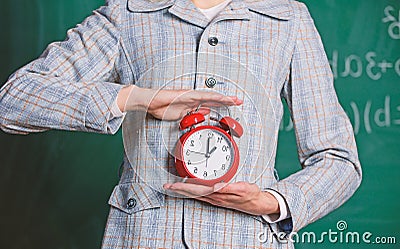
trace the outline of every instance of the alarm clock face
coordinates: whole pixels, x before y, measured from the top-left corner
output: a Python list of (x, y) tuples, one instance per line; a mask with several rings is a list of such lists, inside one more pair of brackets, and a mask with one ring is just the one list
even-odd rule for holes
[(183, 160), (189, 173), (198, 178), (208, 180), (219, 178), (226, 174), (232, 166), (234, 159), (234, 147), (228, 135), (218, 130), (206, 128), (207, 129), (201, 129), (194, 132), (187, 137), (182, 148)]

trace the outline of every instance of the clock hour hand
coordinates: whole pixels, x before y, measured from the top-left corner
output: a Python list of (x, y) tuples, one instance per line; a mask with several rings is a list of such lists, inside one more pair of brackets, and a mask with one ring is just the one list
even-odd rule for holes
[(216, 145), (215, 148), (214, 146), (208, 154), (209, 156), (217, 149)]

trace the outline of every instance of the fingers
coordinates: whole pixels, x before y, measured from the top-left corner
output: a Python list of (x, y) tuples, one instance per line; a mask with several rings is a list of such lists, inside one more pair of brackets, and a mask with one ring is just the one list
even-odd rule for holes
[(216, 206), (224, 207), (229, 208), (233, 208), (235, 202), (230, 199), (225, 195), (218, 196), (214, 194), (211, 195), (202, 197), (195, 198), (198, 200), (206, 202)]
[(216, 92), (212, 92), (193, 90), (164, 90), (146, 89), (133, 86), (129, 86), (131, 87), (121, 90), (118, 97), (118, 105), (122, 111), (126, 111), (141, 110), (147, 112), (157, 119), (168, 120), (168, 121), (177, 120), (181, 118), (189, 112), (196, 110), (200, 105), (201, 107), (199, 111), (205, 115), (210, 113), (210, 107), (231, 106), (237, 106), (242, 104), (244, 101), (235, 96), (226, 96)]
[(250, 192), (254, 192), (254, 187), (247, 183), (243, 182), (229, 184), (225, 183), (218, 183), (213, 186), (208, 186), (197, 184), (178, 182), (176, 183), (172, 183), (164, 184), (164, 188), (175, 192), (179, 192), (183, 194), (191, 197), (196, 196), (206, 196), (210, 197), (211, 195), (218, 196), (226, 196), (230, 195), (234, 197), (241, 197), (246, 194)]
[(200, 113), (204, 115), (208, 115), (211, 111), (210, 108), (202, 107), (197, 111)]
[(213, 191), (213, 187), (203, 185), (187, 183), (177, 182), (178, 183), (168, 184), (164, 184), (164, 188), (184, 195), (190, 197), (194, 197), (205, 196), (211, 194)]
[(213, 205), (224, 206), (226, 207), (235, 203), (240, 203), (243, 197), (234, 193), (226, 193), (214, 192), (215, 186), (207, 186), (195, 184), (185, 183), (178, 183), (168, 184), (164, 184), (164, 189), (169, 190), (187, 197), (193, 198), (213, 204)]
[(238, 182), (229, 184), (222, 183), (218, 183), (214, 185), (214, 191), (220, 193), (225, 193), (234, 194), (238, 195), (243, 196), (253, 193), (258, 193), (260, 190), (258, 186), (254, 184), (252, 184), (245, 182)]
[[(168, 91), (172, 91), (176, 94), (174, 100), (171, 102), (180, 103), (191, 103), (195, 105), (201, 104), (202, 106), (211, 107), (219, 106), (224, 105), (229, 106), (240, 105), (244, 102), (236, 96), (227, 96), (216, 92), (212, 92), (193, 90), (186, 90), (184, 91), (180, 90), (176, 91), (172, 90), (165, 90)], [(171, 92), (168, 93), (171, 94)]]
[(206, 202), (213, 205), (237, 210), (251, 214), (256, 215), (275, 213), (279, 213), (279, 205), (277, 201), (274, 197), (269, 197), (269, 195), (264, 194), (257, 185), (245, 182), (240, 182), (228, 184), (224, 183), (218, 183), (211, 187), (207, 186), (180, 182), (181, 183), (165, 184), (164, 188), (187, 197)]
[(201, 101), (202, 105), (210, 107), (217, 106), (225, 105), (228, 106), (237, 106), (242, 104), (243, 102), (244, 101), (235, 96), (229, 96), (223, 95), (219, 93), (213, 92), (211, 93), (209, 92), (193, 91), (194, 94), (199, 95), (196, 97), (200, 98), (197, 100)]

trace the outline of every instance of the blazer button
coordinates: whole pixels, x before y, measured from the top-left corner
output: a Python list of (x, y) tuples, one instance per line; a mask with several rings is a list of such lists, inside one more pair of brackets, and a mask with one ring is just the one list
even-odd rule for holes
[(132, 209), (136, 206), (137, 202), (136, 199), (132, 198), (130, 198), (127, 203), (127, 207), (128, 209)]
[(210, 88), (213, 88), (217, 83), (216, 79), (212, 77), (208, 78), (207, 78), (205, 82), (205, 85)]
[(208, 43), (212, 46), (216, 46), (218, 43), (218, 39), (215, 37), (211, 37), (208, 39)]

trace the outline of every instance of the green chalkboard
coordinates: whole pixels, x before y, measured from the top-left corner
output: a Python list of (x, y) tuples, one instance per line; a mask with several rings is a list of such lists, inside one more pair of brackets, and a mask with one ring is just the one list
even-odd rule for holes
[[(335, 86), (341, 103), (351, 119), (355, 132), (364, 173), (363, 183), (353, 198), (341, 208), (302, 230), (297, 248), (400, 248), (400, 203), (397, 199), (400, 194), (400, 0), (394, 0), (321, 0), (317, 1), (303, 0), (308, 6), (322, 37), (336, 79)], [(0, 248), (14, 249), (25, 248), (43, 249), (52, 248), (99, 248), (108, 211), (107, 200), (112, 189), (118, 180), (118, 167), (121, 161), (123, 148), (120, 132), (113, 136), (55, 131), (18, 137), (0, 132)], [(0, 50), (0, 82), (4, 83), (9, 75), (18, 68), (40, 55), (49, 42), (64, 39), (66, 30), (81, 22), (94, 9), (103, 4), (103, 0), (3, 0), (0, 10), (1, 31)], [(281, 179), (299, 169), (294, 133), (287, 111), (282, 122), (276, 165)], [(360, 242), (352, 241), (348, 234), (360, 234)], [(337, 240), (328, 237), (329, 232), (337, 234)], [(314, 242), (311, 233), (317, 235)], [(367, 233), (366, 241), (361, 237)]]
[[(316, 243), (299, 243), (298, 248), (400, 248), (400, 201), (396, 199), (400, 194), (400, 53), (400, 0), (366, 0), (360, 1), (330, 0), (310, 1), (302, 1), (307, 4), (322, 38), (335, 78), (335, 86), (341, 103), (351, 120), (356, 136), (360, 160), (363, 167), (363, 181), (360, 188), (353, 197), (342, 207), (321, 220), (305, 228), (303, 232), (314, 232), (317, 236)], [(289, 117), (287, 114), (282, 125), (278, 151), (277, 166), (283, 178), (296, 170), (297, 162), (295, 142)], [(327, 236), (323, 238), (324, 244), (318, 243), (324, 231), (328, 233), (330, 229), (343, 235), (342, 243), (329, 240)], [(351, 243), (352, 239), (345, 239), (352, 232), (357, 232), (360, 237), (360, 243)], [(365, 233), (368, 238), (368, 232), (372, 233), (369, 245), (361, 238)], [(340, 231), (336, 226), (344, 224), (343, 220), (347, 225), (347, 229)], [(396, 237), (398, 244), (389, 244), (390, 237)], [(378, 244), (381, 236), (382, 243)]]

